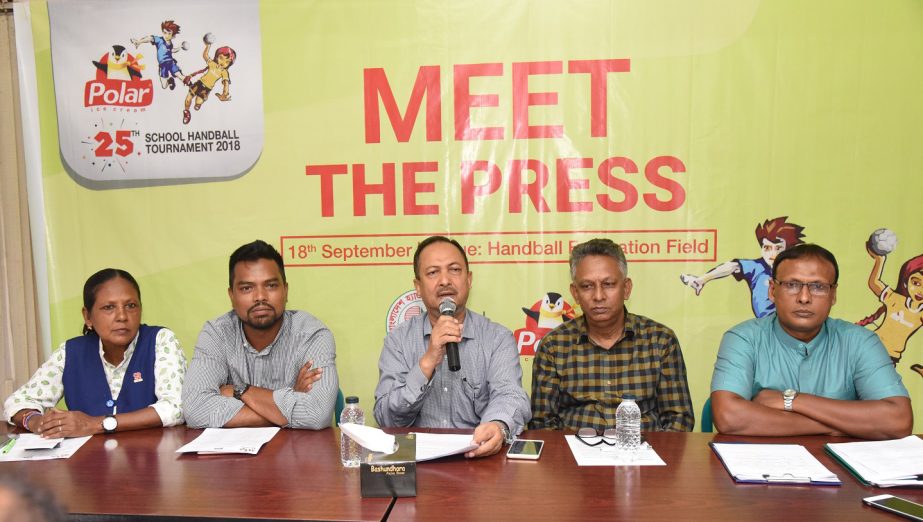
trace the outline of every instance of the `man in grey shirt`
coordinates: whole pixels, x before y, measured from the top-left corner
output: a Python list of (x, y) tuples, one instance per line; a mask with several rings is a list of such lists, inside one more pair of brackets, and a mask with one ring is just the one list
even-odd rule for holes
[[(465, 455), (469, 457), (487, 456), (498, 452), (513, 434), (518, 434), (531, 417), (529, 400), (521, 385), (522, 373), (517, 350), (510, 330), (465, 308), (472, 280), (464, 250), (457, 242), (442, 236), (432, 236), (418, 245), (414, 258), (415, 287), (427, 310), (426, 314), (414, 317), (393, 330), (385, 339), (379, 363), (380, 378), (375, 394), (374, 414), (379, 426), (457, 428), (474, 428), (473, 441), (480, 446)], [(447, 343), (457, 343), (461, 369), (452, 372), (445, 361)], [(447, 297), (457, 305), (454, 315), (440, 313), (440, 305)]]
[(296, 428), (321, 429), (330, 425), (338, 389), (338, 379), (335, 364), (335, 346), (332, 334), (321, 321), (306, 312), (285, 310), (288, 288), (281, 256), (271, 245), (258, 240), (238, 248), (229, 258), (229, 294), (233, 310), (205, 324), (199, 336), (183, 387), (183, 412), (189, 427), (286, 426)]

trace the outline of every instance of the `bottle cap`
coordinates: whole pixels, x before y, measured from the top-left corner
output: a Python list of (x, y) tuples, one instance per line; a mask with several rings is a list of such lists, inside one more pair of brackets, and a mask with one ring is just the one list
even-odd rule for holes
[(630, 394), (624, 394), (622, 398), (624, 399), (622, 400), (628, 400), (635, 401), (636, 399), (634, 395)]
[(359, 398), (356, 396), (348, 396), (350, 397), (346, 397), (345, 402), (347, 404), (355, 404), (359, 402)]

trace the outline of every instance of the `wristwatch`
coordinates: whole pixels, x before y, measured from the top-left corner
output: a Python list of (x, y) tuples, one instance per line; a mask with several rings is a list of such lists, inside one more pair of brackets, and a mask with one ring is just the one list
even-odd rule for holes
[(493, 421), (496, 422), (500, 428), (504, 441), (504, 443), (508, 445), (512, 443), (513, 438), (511, 433), (508, 427), (505, 422), (497, 420)]
[(247, 392), (251, 385), (248, 384), (244, 386), (235, 386), (233, 392), (233, 397), (238, 400), (242, 400), (242, 396)]
[(103, 418), (102, 427), (106, 433), (111, 433), (116, 431), (118, 425), (118, 422), (115, 416), (110, 415)]
[(783, 393), (784, 411), (793, 411), (793, 401), (797, 395), (796, 391), (792, 389), (786, 389)]

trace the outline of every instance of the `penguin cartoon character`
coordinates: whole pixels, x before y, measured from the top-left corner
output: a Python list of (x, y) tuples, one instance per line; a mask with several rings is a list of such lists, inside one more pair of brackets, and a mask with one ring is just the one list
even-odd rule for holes
[(93, 65), (99, 70), (98, 75), (111, 80), (131, 81), (142, 76), (141, 71), (143, 67), (138, 60), (143, 56), (139, 55), (135, 56), (127, 53), (125, 47), (120, 45), (113, 45), (111, 51), (101, 57), (99, 61), (92, 61)]
[(566, 302), (561, 294), (554, 292), (548, 292), (530, 309), (523, 307), (522, 310), (529, 318), (535, 321), (537, 328), (550, 330), (555, 328), (563, 323), (565, 319), (571, 319), (575, 316), (573, 310)]

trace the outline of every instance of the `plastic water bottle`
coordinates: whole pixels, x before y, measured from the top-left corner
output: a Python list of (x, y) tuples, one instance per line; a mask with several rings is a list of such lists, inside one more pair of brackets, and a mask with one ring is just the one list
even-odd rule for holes
[(641, 415), (639, 407), (635, 401), (634, 395), (625, 395), (623, 398), (616, 411), (616, 445), (620, 453), (629, 460), (633, 460), (637, 453), (641, 443), (640, 426)]
[[(361, 446), (341, 431), (341, 461), (344, 467), (350, 468), (355, 467), (359, 467), (360, 463)], [(358, 397), (354, 396), (350, 396), (345, 399), (346, 404), (341, 414), (339, 422), (340, 425), (348, 423), (365, 425), (364, 413), (360, 406)]]

